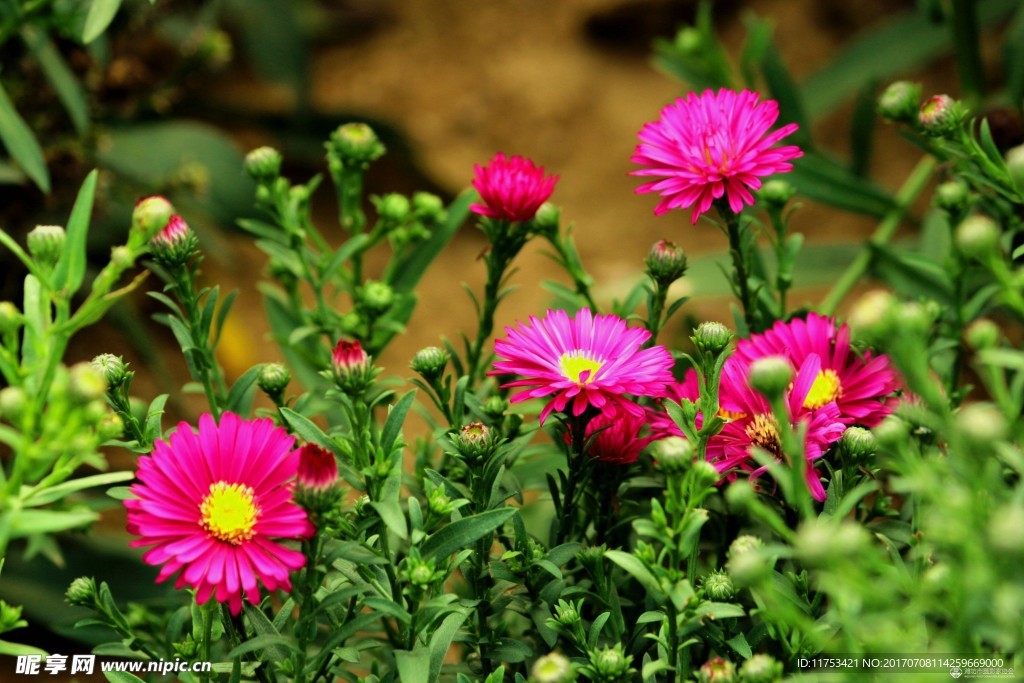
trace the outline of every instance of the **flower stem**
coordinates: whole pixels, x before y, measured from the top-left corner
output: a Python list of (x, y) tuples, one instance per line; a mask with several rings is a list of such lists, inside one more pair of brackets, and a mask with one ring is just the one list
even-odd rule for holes
[(975, 0), (952, 0), (952, 15), (949, 19), (953, 34), (954, 52), (958, 67), (960, 81), (964, 97), (974, 104), (982, 100), (984, 85), (984, 77), (979, 46), (979, 36), (976, 4)]
[(745, 323), (750, 331), (758, 331), (755, 324), (755, 313), (753, 309), (753, 302), (749, 285), (749, 276), (747, 264), (747, 257), (743, 247), (740, 220), (740, 215), (732, 211), (726, 203), (722, 202), (717, 205), (720, 214), (726, 222), (726, 231), (729, 242), (729, 247), (735, 271), (734, 278), (743, 311)]

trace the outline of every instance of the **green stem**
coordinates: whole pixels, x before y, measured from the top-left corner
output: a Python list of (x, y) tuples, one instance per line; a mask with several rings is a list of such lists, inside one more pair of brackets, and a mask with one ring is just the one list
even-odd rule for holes
[(656, 344), (658, 335), (663, 326), (663, 322), (662, 318), (668, 294), (668, 288), (655, 281), (655, 291), (648, 300), (649, 304), (647, 327), (651, 335), (650, 339), (646, 342), (645, 347), (651, 347)]
[(981, 101), (984, 88), (984, 77), (979, 45), (979, 31), (976, 6), (976, 0), (952, 0), (952, 15), (949, 19), (953, 34), (954, 52), (957, 63), (963, 95), (972, 105)]
[(469, 378), (469, 387), (473, 386), (481, 369), (483, 349), (493, 331), (495, 314), (498, 303), (501, 284), (504, 278), (505, 272), (510, 260), (499, 254), (495, 248), (487, 256), (487, 280), (485, 286), (484, 298), (479, 318), (477, 334), (468, 355), (467, 362), (467, 374)]
[(735, 271), (735, 279), (746, 325), (751, 332), (757, 331), (753, 306), (753, 301), (749, 285), (749, 277), (746, 256), (742, 243), (740, 220), (740, 215), (733, 212), (726, 203), (718, 204), (719, 212), (726, 222), (730, 253)]
[(895, 196), (895, 204), (884, 217), (869, 240), (869, 246), (863, 250), (838, 279), (832, 289), (819, 306), (819, 311), (825, 315), (834, 315), (838, 307), (852, 290), (861, 280), (872, 264), (873, 255), (871, 247), (884, 246), (891, 240), (905, 215), (918, 196), (926, 187), (937, 164), (937, 160), (929, 155), (921, 159)]

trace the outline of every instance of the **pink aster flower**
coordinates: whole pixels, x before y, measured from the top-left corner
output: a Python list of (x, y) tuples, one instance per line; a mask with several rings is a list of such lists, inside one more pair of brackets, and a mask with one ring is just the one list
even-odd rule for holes
[[(616, 415), (601, 414), (589, 421), (585, 429), (586, 438), (589, 442), (586, 452), (588, 456), (610, 464), (619, 465), (626, 465), (636, 462), (642, 450), (657, 438), (653, 434), (641, 437), (641, 433), (647, 424), (646, 416), (642, 413), (638, 415), (632, 412), (622, 411)], [(567, 444), (572, 437), (568, 433), (565, 436)]]
[[(779, 459), (783, 458), (778, 423), (770, 406), (764, 397), (750, 388), (746, 379), (748, 368), (739, 363), (727, 363), (723, 371), (721, 384), (723, 416), (729, 418), (721, 432), (709, 441), (707, 453), (708, 459), (720, 472), (734, 474), (738, 470), (747, 471), (752, 480), (764, 473), (767, 468), (759, 465), (750, 452), (756, 446)], [(791, 426), (806, 422), (807, 430), (804, 445), (804, 456), (807, 462), (806, 482), (814, 498), (819, 501), (825, 500), (826, 494), (820, 480), (822, 475), (814, 466), (815, 461), (821, 458), (830, 445), (842, 436), (846, 426), (839, 420), (839, 411), (835, 403), (829, 403), (814, 409), (805, 408), (807, 398), (821, 370), (821, 362), (817, 355), (811, 353), (800, 368), (786, 397)]]
[(858, 424), (870, 427), (877, 426), (892, 410), (895, 400), (891, 395), (902, 386), (898, 375), (886, 355), (873, 356), (869, 350), (861, 356), (852, 351), (850, 345), (850, 331), (848, 325), (837, 326), (835, 320), (812, 312), (804, 319), (794, 319), (788, 322), (779, 321), (765, 332), (740, 341), (729, 362), (749, 366), (754, 360), (767, 356), (778, 355), (788, 359), (795, 370), (801, 367), (812, 353), (820, 359), (820, 370), (807, 393), (803, 408), (812, 410), (834, 402), (839, 410), (839, 421), (847, 425)]
[(519, 156), (508, 158), (499, 151), (487, 166), (474, 165), (475, 177), (472, 183), (484, 203), (469, 206), (473, 212), (487, 217), (515, 222), (522, 222), (532, 219), (541, 205), (551, 196), (559, 177), (555, 175), (546, 175), (544, 167), (536, 166), (532, 160)]
[(530, 317), (529, 323), (506, 328), (507, 338), (495, 340), (495, 353), (499, 358), (489, 375), (515, 374), (525, 378), (507, 383), (503, 387), (528, 387), (511, 397), (512, 403), (537, 398), (552, 397), (540, 414), (541, 424), (552, 411), (571, 410), (572, 415), (579, 416), (590, 406), (602, 412), (612, 412), (617, 406), (629, 413), (642, 414), (643, 409), (622, 397), (626, 394), (637, 396), (661, 396), (672, 379), (673, 358), (664, 347), (641, 348), (651, 335), (646, 329), (627, 326), (625, 321), (613, 315), (594, 315), (585, 307), (572, 320), (563, 310), (549, 310), (545, 318)]
[(761, 177), (792, 170), (791, 160), (803, 155), (797, 146), (772, 147), (798, 129), (797, 124), (789, 124), (769, 133), (779, 115), (778, 103), (772, 100), (758, 102), (758, 94), (745, 90), (739, 93), (723, 88), (716, 93), (708, 89), (702, 94), (691, 93), (664, 108), (658, 121), (645, 124), (638, 135), (640, 141), (630, 161), (645, 167), (630, 174), (658, 178), (638, 187), (636, 193), (658, 192), (663, 198), (654, 211), (658, 216), (672, 209), (693, 207), (692, 223), (709, 210), (714, 200), (725, 196), (734, 213), (755, 202), (750, 190), (761, 188)]
[(253, 604), (260, 602), (259, 580), (269, 590), (290, 590), (290, 572), (304, 566), (304, 555), (271, 540), (309, 537), (314, 530), (303, 510), (293, 502), (292, 482), (297, 470), (299, 456), (292, 437), (268, 419), (248, 421), (226, 412), (218, 425), (209, 413), (200, 417), (198, 434), (185, 422), (165, 441), (157, 441), (152, 455), (139, 458), (138, 481), (131, 489), (136, 498), (126, 500), (128, 532), (141, 537), (130, 544), (134, 547), (152, 546), (142, 557), (149, 565), (163, 565), (156, 580), (160, 582), (180, 571), (175, 587), (190, 586), (197, 590), (196, 599), (201, 604), (213, 597), (229, 604), (232, 614), (240, 614), (243, 597)]

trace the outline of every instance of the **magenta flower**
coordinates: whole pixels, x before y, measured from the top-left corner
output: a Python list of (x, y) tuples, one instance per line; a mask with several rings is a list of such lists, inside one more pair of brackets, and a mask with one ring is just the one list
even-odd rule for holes
[(539, 207), (551, 196), (559, 177), (555, 175), (545, 175), (545, 167), (537, 166), (529, 159), (519, 156), (507, 158), (499, 151), (487, 166), (474, 165), (475, 177), (472, 183), (484, 203), (469, 206), (473, 212), (487, 217), (515, 222), (528, 221), (534, 217)]
[[(749, 368), (740, 363), (727, 362), (722, 374), (721, 387), (722, 416), (729, 419), (720, 433), (708, 441), (707, 458), (721, 473), (729, 473), (733, 479), (737, 470), (747, 471), (752, 480), (764, 473), (767, 468), (759, 465), (750, 452), (756, 446), (781, 460), (783, 456), (778, 423), (768, 402), (763, 396), (749, 387), (746, 377)], [(792, 427), (803, 421), (808, 426), (804, 444), (804, 456), (808, 464), (806, 475), (807, 484), (814, 498), (819, 501), (825, 500), (826, 494), (820, 480), (821, 475), (814, 466), (814, 462), (822, 457), (828, 447), (842, 436), (846, 426), (839, 420), (839, 409), (831, 402), (814, 409), (804, 407), (821, 369), (821, 362), (817, 355), (812, 353), (807, 356), (786, 396), (786, 402)]]
[(194, 587), (198, 603), (204, 603), (212, 597), (229, 604), (232, 614), (240, 614), (243, 597), (253, 604), (260, 602), (259, 580), (269, 590), (290, 590), (290, 572), (304, 566), (304, 555), (271, 540), (309, 537), (314, 530), (303, 510), (293, 502), (292, 482), (297, 470), (299, 456), (292, 437), (268, 419), (248, 421), (226, 412), (218, 425), (210, 413), (200, 417), (198, 434), (186, 423), (181, 423), (167, 441), (157, 441), (152, 455), (139, 458), (138, 482), (130, 488), (136, 498), (126, 500), (128, 532), (141, 537), (130, 544), (134, 547), (153, 546), (142, 557), (149, 565), (163, 565), (156, 581), (160, 582), (180, 571), (175, 587)]
[(594, 315), (585, 307), (572, 320), (563, 310), (549, 310), (544, 320), (530, 316), (529, 323), (506, 328), (507, 338), (495, 340), (495, 353), (499, 358), (489, 375), (513, 374), (525, 377), (502, 386), (529, 388), (512, 396), (511, 401), (518, 402), (536, 398), (552, 397), (540, 414), (541, 424), (553, 410), (564, 411), (571, 405), (571, 414), (579, 416), (590, 406), (602, 412), (612, 412), (617, 406), (632, 414), (644, 414), (639, 406), (623, 398), (625, 394), (637, 396), (661, 396), (672, 377), (673, 358), (664, 347), (641, 348), (651, 335), (646, 329), (627, 326), (624, 320), (612, 315)]
[[(626, 465), (636, 462), (642, 450), (656, 438), (653, 434), (641, 437), (641, 432), (647, 424), (646, 416), (642, 412), (638, 415), (633, 412), (621, 411), (616, 415), (600, 414), (588, 422), (585, 432), (589, 444), (586, 451), (587, 455), (607, 463), (617, 465)], [(570, 439), (568, 432), (565, 437), (567, 444)]]
[[(730, 363), (738, 363), (748, 367), (756, 359), (767, 356), (778, 355), (788, 359), (796, 371), (812, 353), (820, 359), (821, 368), (807, 393), (803, 407), (812, 411), (834, 401), (839, 411), (839, 421), (847, 425), (858, 424), (870, 427), (877, 426), (891, 411), (896, 399), (890, 395), (902, 386), (898, 375), (885, 355), (874, 356), (868, 350), (861, 357), (852, 351), (850, 345), (850, 330), (846, 324), (837, 327), (835, 320), (812, 312), (805, 319), (794, 319), (788, 322), (778, 321), (771, 329), (739, 342)], [(736, 407), (723, 406), (732, 411)]]
[(341, 373), (362, 371), (368, 367), (370, 360), (368, 355), (362, 347), (359, 341), (349, 341), (341, 338), (338, 342), (332, 354), (332, 362), (336, 371)]
[(328, 450), (318, 445), (311, 443), (306, 443), (298, 449), (297, 482), (299, 486), (316, 491), (324, 491), (334, 486), (338, 478), (338, 468), (334, 455)]
[(797, 146), (772, 147), (778, 142), (798, 129), (797, 124), (789, 124), (769, 133), (779, 114), (778, 103), (772, 100), (758, 102), (758, 94), (745, 90), (739, 93), (724, 88), (716, 93), (708, 89), (700, 95), (692, 93), (663, 108), (659, 120), (645, 124), (638, 135), (640, 141), (630, 161), (645, 167), (630, 174), (658, 178), (638, 187), (636, 193), (658, 192), (663, 198), (654, 210), (658, 216), (672, 209), (693, 207), (692, 223), (709, 210), (714, 200), (725, 196), (734, 213), (755, 202), (750, 190), (761, 188), (761, 177), (792, 170), (791, 160), (804, 154)]

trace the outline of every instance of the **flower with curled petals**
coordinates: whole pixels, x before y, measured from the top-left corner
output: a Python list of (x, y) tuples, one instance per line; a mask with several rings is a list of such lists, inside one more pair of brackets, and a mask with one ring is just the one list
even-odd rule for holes
[(310, 537), (314, 530), (305, 513), (293, 500), (293, 483), (300, 459), (292, 437), (268, 419), (245, 420), (226, 412), (218, 425), (210, 413), (200, 417), (198, 433), (182, 422), (168, 440), (157, 441), (153, 453), (140, 459), (136, 483), (130, 488), (134, 498), (126, 500), (128, 532), (140, 537), (130, 543), (134, 547), (150, 547), (142, 557), (148, 565), (162, 565), (156, 581), (162, 581), (177, 573), (176, 588), (195, 588), (198, 604), (213, 598), (228, 604), (233, 615), (241, 613), (243, 598), (256, 605), (260, 599), (259, 582), (268, 590), (291, 590), (290, 573), (304, 566), (304, 555), (273, 540)]
[(471, 211), (490, 218), (518, 222), (528, 221), (536, 215), (538, 209), (552, 194), (559, 177), (555, 175), (547, 175), (544, 167), (535, 165), (532, 160), (519, 156), (508, 158), (502, 153), (498, 153), (486, 166), (474, 165), (475, 177), (472, 183), (479, 194), (483, 203), (475, 203), (470, 206)]

